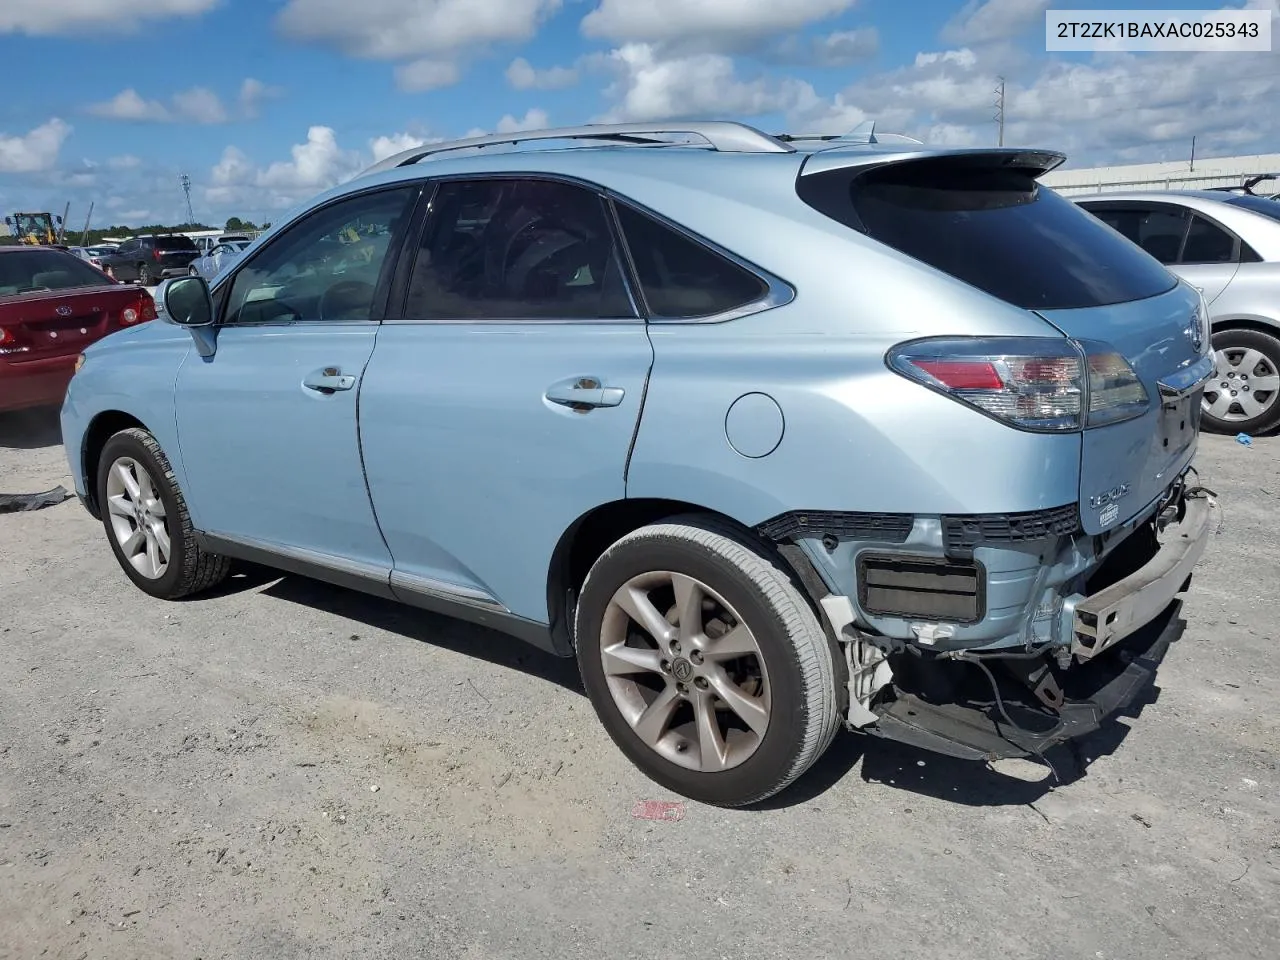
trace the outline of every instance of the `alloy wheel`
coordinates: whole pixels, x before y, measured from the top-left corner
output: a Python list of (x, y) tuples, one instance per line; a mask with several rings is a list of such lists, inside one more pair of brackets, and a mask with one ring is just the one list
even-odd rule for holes
[(600, 649), (606, 681), (616, 707), (640, 740), (665, 759), (696, 772), (717, 772), (737, 766), (750, 757), (760, 745), (770, 724), (771, 696), (764, 658), (752, 630), (723, 598), (702, 581), (680, 573), (656, 571), (631, 578), (614, 593), (603, 618)]
[(122, 554), (140, 576), (152, 580), (160, 579), (168, 568), (171, 557), (171, 542), (165, 506), (150, 475), (142, 464), (130, 457), (119, 457), (111, 464), (106, 481), (106, 506), (112, 532)]

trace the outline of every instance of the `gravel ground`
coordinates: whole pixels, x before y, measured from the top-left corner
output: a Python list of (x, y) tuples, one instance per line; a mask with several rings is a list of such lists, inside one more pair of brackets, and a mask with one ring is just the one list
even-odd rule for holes
[[(1275, 520), (1280, 502), (1280, 441), (1205, 437), (1198, 465), (1225, 505), (1225, 519), (1186, 608), (1188, 631), (1166, 659), (1152, 703), (1085, 743), (1088, 767), (1059, 785), (1015, 763), (996, 771), (846, 734), (804, 780), (765, 810), (730, 812), (689, 803), (677, 822), (634, 819), (637, 800), (673, 800), (628, 765), (597, 724), (569, 666), (498, 635), (312, 582), (246, 568), (219, 595), (181, 603), (155, 602), (132, 587), (118, 570), (98, 527), (74, 501), (33, 513), (0, 515), (0, 958), (62, 958), (611, 957), (1142, 958), (1273, 958), (1280, 939), (1280, 731)], [(0, 491), (22, 493), (70, 483), (52, 414), (0, 415)]]

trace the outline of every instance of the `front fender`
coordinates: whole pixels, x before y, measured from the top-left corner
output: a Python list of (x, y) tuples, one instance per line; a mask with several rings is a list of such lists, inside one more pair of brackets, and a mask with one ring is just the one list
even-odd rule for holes
[[(174, 390), (178, 371), (192, 348), (191, 338), (183, 330), (152, 321), (143, 328), (137, 328), (107, 337), (85, 353), (85, 361), (69, 385), (60, 414), (64, 452), (77, 493), (92, 510), (94, 494), (92, 451), (99, 443), (104, 428), (110, 432), (134, 420), (153, 434), (169, 459), (180, 487), (188, 490), (177, 429)], [(198, 505), (188, 502), (193, 521), (198, 524)]]

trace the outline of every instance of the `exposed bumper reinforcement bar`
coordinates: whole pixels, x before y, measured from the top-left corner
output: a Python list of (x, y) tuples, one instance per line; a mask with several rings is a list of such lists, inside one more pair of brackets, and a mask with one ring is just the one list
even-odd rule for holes
[(1072, 652), (1082, 660), (1093, 657), (1134, 633), (1163, 611), (1185, 587), (1193, 569), (1202, 556), (1209, 540), (1211, 506), (1208, 499), (1200, 497), (1185, 500), (1185, 512), (1181, 521), (1166, 528), (1164, 540), (1158, 552), (1137, 571), (1076, 604)]

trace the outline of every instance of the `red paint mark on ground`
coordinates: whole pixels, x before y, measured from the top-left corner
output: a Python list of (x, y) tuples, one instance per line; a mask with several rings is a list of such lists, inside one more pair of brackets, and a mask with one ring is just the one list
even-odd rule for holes
[(677, 822), (683, 819), (685, 810), (684, 804), (680, 802), (647, 800), (636, 802), (631, 811), (631, 817), (639, 819)]

